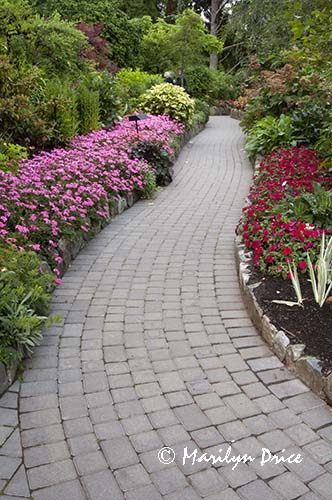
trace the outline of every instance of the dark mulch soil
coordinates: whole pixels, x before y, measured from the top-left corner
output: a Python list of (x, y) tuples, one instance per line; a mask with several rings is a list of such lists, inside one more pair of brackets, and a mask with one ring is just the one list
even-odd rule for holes
[(272, 300), (284, 300), (296, 302), (296, 297), (290, 280), (284, 280), (280, 278), (268, 277), (264, 278), (254, 269), (251, 282), (263, 281), (254, 291), (256, 297), (261, 307), (274, 325), (279, 329), (283, 330), (288, 337), (291, 343), (302, 343), (306, 345), (305, 354), (317, 357), (319, 360), (324, 373), (330, 373), (332, 370), (332, 303), (326, 303), (322, 308), (314, 301), (310, 282), (306, 279), (301, 281), (302, 293), (304, 300), (303, 307), (297, 306), (290, 307), (290, 306), (273, 303)]

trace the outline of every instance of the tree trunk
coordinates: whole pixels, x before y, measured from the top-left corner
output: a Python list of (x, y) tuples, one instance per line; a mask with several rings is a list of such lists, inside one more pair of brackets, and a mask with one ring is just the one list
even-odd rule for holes
[[(218, 26), (218, 11), (221, 5), (222, 1), (223, 0), (211, 0), (211, 12), (210, 31), (211, 35), (217, 36)], [(210, 68), (216, 70), (218, 69), (218, 54), (211, 54), (210, 57)]]

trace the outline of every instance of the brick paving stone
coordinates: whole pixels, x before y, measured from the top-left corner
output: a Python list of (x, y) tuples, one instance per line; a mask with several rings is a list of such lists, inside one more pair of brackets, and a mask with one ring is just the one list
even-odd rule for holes
[(186, 430), (191, 431), (206, 427), (210, 425), (208, 418), (204, 414), (196, 405), (191, 405), (187, 406), (177, 407), (174, 411)]
[(198, 446), (203, 448), (223, 443), (224, 442), (224, 438), (218, 430), (214, 427), (208, 427), (203, 429), (191, 432), (192, 439), (196, 442)]
[(74, 463), (77, 470), (80, 476), (88, 475), (88, 474), (101, 471), (102, 470), (107, 470), (108, 466), (103, 455), (100, 451), (95, 451), (91, 452), (88, 452), (84, 454), (76, 456), (74, 459)]
[(208, 469), (189, 476), (189, 479), (193, 487), (198, 493), (203, 498), (210, 494), (219, 492), (227, 487), (227, 483), (225, 481), (217, 471), (213, 469)]
[(110, 470), (106, 470), (85, 476), (82, 480), (84, 486), (89, 500), (104, 500), (110, 498), (113, 500), (124, 500), (124, 496), (121, 491), (117, 483), (113, 474)]
[(224, 402), (232, 408), (237, 415), (241, 418), (249, 417), (260, 413), (260, 409), (244, 394), (237, 394), (237, 395), (225, 397)]
[(189, 487), (182, 489), (176, 491), (167, 495), (164, 495), (163, 499), (164, 498), (167, 500), (198, 500), (201, 498), (192, 487), (189, 486)]
[(68, 458), (68, 460), (56, 462), (51, 464), (43, 465), (30, 469), (27, 472), (29, 484), (31, 489), (33, 490), (54, 485), (58, 483), (74, 479), (76, 479), (76, 472), (72, 462)]
[(138, 462), (138, 457), (132, 445), (127, 437), (118, 437), (107, 441), (103, 441), (101, 444), (101, 447), (104, 453), (106, 459), (111, 468), (115, 469), (132, 465)]
[(145, 432), (137, 434), (131, 435), (130, 440), (133, 445), (135, 449), (138, 453), (148, 451), (157, 447), (161, 448), (163, 444), (161, 440), (156, 431), (148, 431), (150, 432)]
[[(254, 328), (243, 304), (237, 280), (233, 246), (234, 232), (252, 177), (252, 168), (242, 154), (243, 136), (237, 122), (228, 117), (213, 117), (204, 132), (194, 138), (178, 160), (175, 181), (151, 202), (143, 200), (112, 221), (77, 257), (53, 296), (52, 310), (62, 313), (63, 323), (46, 329), (43, 346), (37, 347), (21, 384), (16, 382), (0, 400), (0, 471), (0, 489), (11, 479), (2, 498), (46, 500), (69, 498), (73, 500), (161, 500), (198, 500), (229, 500), (259, 498), (329, 498), (331, 486), (332, 454), (332, 413), (329, 407), (283, 366)], [(257, 454), (262, 446), (303, 455), (301, 464), (260, 464), (259, 460), (232, 469), (232, 465), (201, 462), (181, 464), (184, 451), (219, 455), (233, 440), (234, 452)], [(163, 465), (158, 459), (159, 448), (166, 445), (174, 447), (176, 458), (175, 464)], [(21, 464), (23, 448), (30, 490), (24, 489), (24, 470)]]
[(165, 495), (187, 486), (188, 484), (184, 475), (177, 466), (172, 467), (161, 471), (153, 472), (151, 475), (151, 480), (159, 490), (162, 495)]
[(326, 499), (330, 498), (331, 494), (332, 474), (328, 473), (327, 473), (313, 481), (308, 485), (312, 490), (322, 496), (322, 498)]
[(74, 481), (69, 481), (46, 488), (34, 492), (34, 500), (57, 500), (61, 499), (80, 500), (87, 500), (81, 485), (78, 480), (72, 480)]
[(135, 489), (141, 486), (147, 485), (147, 484), (151, 483), (149, 476), (142, 465), (138, 464), (123, 468), (115, 472), (115, 476), (118, 483), (122, 491), (126, 491)]
[(266, 483), (261, 480), (256, 480), (244, 486), (240, 487), (237, 491), (241, 496), (245, 500), (256, 500), (259, 498), (272, 500), (276, 500), (280, 499), (279, 495), (273, 492), (273, 491)]
[(162, 500), (162, 497), (156, 488), (153, 484), (148, 484), (148, 485), (135, 488), (133, 491), (130, 491), (126, 492), (125, 496), (126, 500)]
[(26, 467), (29, 468), (64, 460), (71, 458), (65, 441), (59, 441), (59, 442), (36, 446), (25, 449), (24, 454), (24, 462)]
[(295, 458), (299, 454), (302, 459), (301, 463), (286, 463), (285, 465), (289, 470), (293, 472), (298, 476), (305, 482), (311, 481), (316, 478), (320, 476), (324, 473), (324, 468), (312, 459), (313, 458), (300, 447), (293, 447), (286, 450), (285, 456), (289, 456), (294, 455)]
[(297, 478), (295, 474), (288, 472), (277, 477), (272, 479), (269, 483), (270, 487), (280, 494), (284, 500), (291, 500), (303, 495), (309, 491), (306, 485), (301, 481)]

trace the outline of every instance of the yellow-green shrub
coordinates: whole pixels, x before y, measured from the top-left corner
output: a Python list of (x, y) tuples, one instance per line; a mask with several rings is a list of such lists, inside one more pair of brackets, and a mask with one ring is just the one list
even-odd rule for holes
[(172, 118), (176, 119), (183, 123), (186, 127), (190, 127), (192, 124), (194, 114), (195, 106), (194, 100), (188, 95), (182, 87), (168, 83), (164, 83), (155, 86), (150, 89), (141, 96), (138, 106), (139, 110), (156, 115), (168, 115)]

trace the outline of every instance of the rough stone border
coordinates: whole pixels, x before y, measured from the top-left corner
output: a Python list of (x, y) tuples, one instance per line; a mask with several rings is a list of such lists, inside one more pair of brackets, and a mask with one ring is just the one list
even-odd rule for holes
[[(282, 330), (278, 330), (261, 308), (254, 294), (254, 290), (260, 283), (249, 284), (251, 275), (249, 264), (252, 258), (252, 253), (247, 250), (240, 235), (235, 238), (235, 255), (240, 287), (247, 310), (255, 326), (272, 350), (282, 362), (316, 394), (330, 403), (332, 403), (332, 373), (326, 376), (322, 372), (318, 358), (304, 354), (305, 344), (295, 344), (291, 345), (288, 337)], [(254, 170), (257, 171), (260, 160), (257, 159), (254, 165)]]
[[(93, 227), (93, 236), (86, 238), (85, 239), (81, 236), (72, 241), (62, 238), (59, 241), (59, 252), (64, 261), (60, 267), (61, 276), (63, 275), (75, 258), (88, 242), (92, 240), (102, 229), (108, 225), (115, 216), (120, 214), (130, 207), (140, 199), (140, 194), (134, 191), (134, 192), (123, 197), (118, 198), (111, 207), (108, 219)], [(8, 366), (6, 366), (0, 361), (0, 396), (8, 389), (15, 380), (16, 375), (20, 362), (15, 362)], [(198, 124), (195, 128), (184, 133), (180, 139), (177, 154), (178, 155), (184, 146), (195, 136), (205, 128), (205, 124)]]

